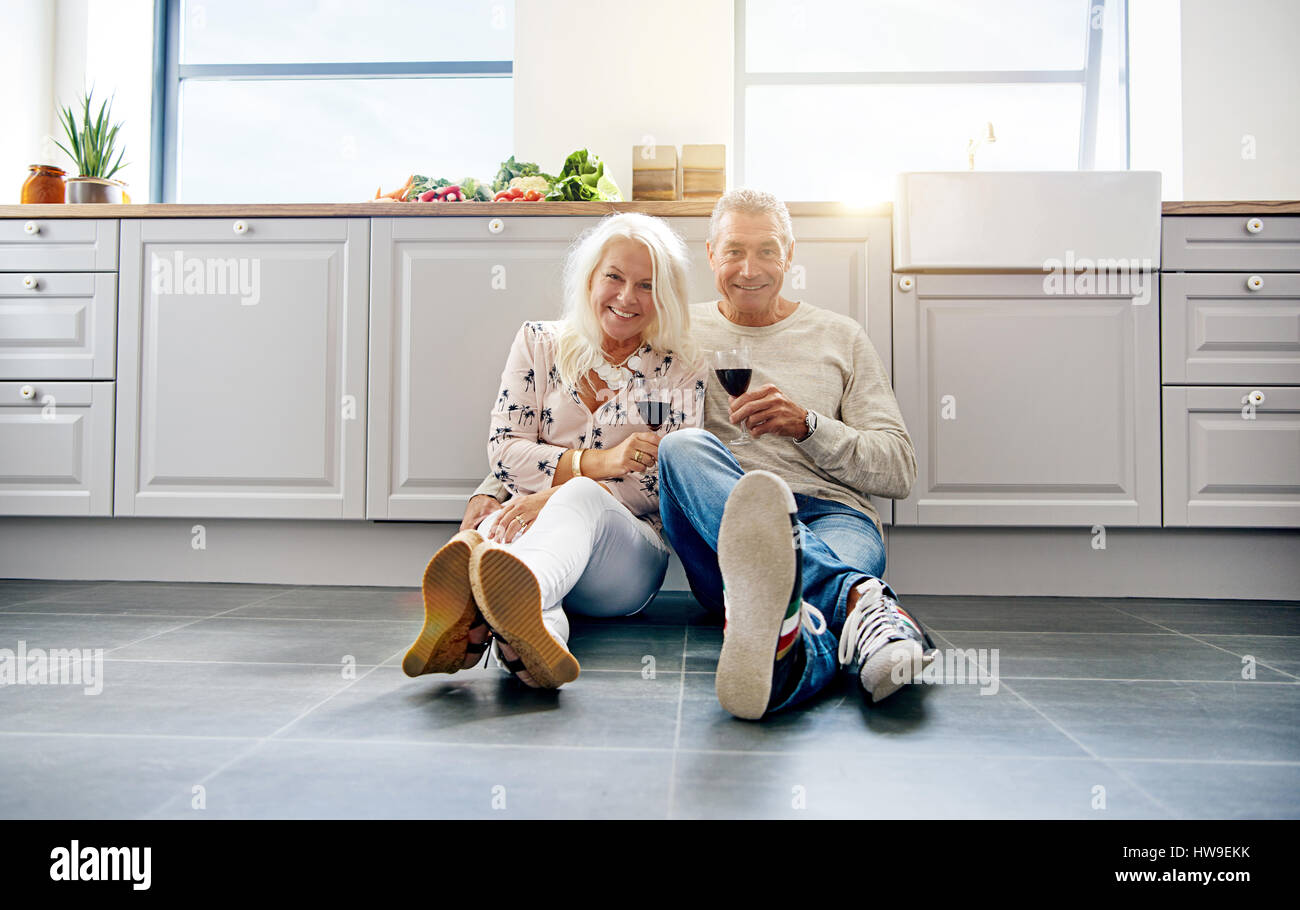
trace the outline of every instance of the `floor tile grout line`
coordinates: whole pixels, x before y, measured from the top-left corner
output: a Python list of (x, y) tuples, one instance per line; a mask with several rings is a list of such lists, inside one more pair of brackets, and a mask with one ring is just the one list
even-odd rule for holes
[[(258, 739), (246, 748), (199, 779), (196, 785), (203, 785), (219, 774), (244, 758), (251, 755), (276, 736), (333, 698), (355, 685), (381, 665), (375, 666), (351, 680), (340, 688), (308, 708), (294, 718), (271, 733)], [(155, 806), (149, 813), (139, 817), (146, 819), (157, 814), (174, 799), (170, 798)], [(404, 652), (404, 648), (391, 655), (389, 660)]]
[[(1214, 648), (1239, 658), (1243, 656), (1213, 643), (1204, 641), (1189, 633), (1180, 632), (1169, 628), (1153, 621), (1148, 621), (1160, 628), (1168, 629), (1178, 635), (1199, 643), (1208, 647)], [(1256, 660), (1257, 665), (1262, 666), (1272, 671), (1288, 677), (1293, 680), (1300, 681), (1300, 677), (1282, 670), (1262, 661)]]
[(203, 617), (153, 634), (104, 651), (106, 655), (139, 643), (150, 640), (159, 636), (185, 628), (201, 621), (223, 615), (246, 606), (253, 606), (269, 598), (261, 598), (240, 605), (207, 617)]
[[(1012, 686), (1004, 684), (999, 675), (999, 686), (1004, 685), (1008, 691), (1086, 753), (1122, 779), (1168, 816), (1175, 819), (1180, 818), (1179, 814), (1149, 792), (1124, 772), (1103, 759), (1081, 741), (1030, 701)], [(952, 642), (944, 636), (939, 636), (951, 646)], [(977, 671), (981, 668), (977, 660)], [(984, 670), (987, 676), (986, 666)]]
[(666, 820), (671, 820), (674, 808), (678, 753), (679, 749), (684, 699), (685, 680), (687, 672), (686, 668), (690, 626), (684, 624), (682, 638), (682, 652), (679, 671), (679, 691), (670, 775), (667, 805)]
[[(1248, 759), (1200, 759), (1129, 756), (1112, 756), (1097, 758), (1087, 755), (1031, 755), (988, 753), (903, 752), (897, 753), (879, 753), (880, 757), (893, 757), (961, 761), (972, 759), (1003, 761), (1092, 762), (1120, 762), (1140, 764), (1197, 765), (1300, 768), (1300, 761)], [(281, 737), (276, 743), (318, 745), (448, 747), (467, 748), (599, 752), (638, 752), (671, 754), (673, 748), (664, 746), (590, 746), (560, 744), (519, 744), (442, 740), (367, 739), (311, 737)], [(0, 737), (31, 738), (146, 739), (187, 741), (237, 741), (260, 743), (267, 738), (260, 736), (207, 736), (176, 734), (72, 733), (0, 730)], [(772, 757), (815, 756), (833, 757), (877, 755), (857, 749), (816, 750), (788, 750), (703, 749), (686, 747), (677, 750), (686, 754)]]

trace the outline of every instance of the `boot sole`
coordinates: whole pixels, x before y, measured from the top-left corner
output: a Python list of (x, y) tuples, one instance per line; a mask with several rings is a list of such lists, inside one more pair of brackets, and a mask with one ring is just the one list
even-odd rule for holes
[(579, 678), (580, 666), (575, 657), (551, 637), (543, 622), (541, 596), (537, 580), (525, 564), (507, 550), (486, 546), (471, 554), (469, 572), (470, 586), (489, 625), (518, 655), (534, 682), (544, 688), (555, 688)]
[(737, 718), (760, 719), (765, 713), (770, 699), (776, 647), (795, 578), (790, 516), (796, 507), (788, 486), (775, 475), (764, 470), (744, 474), (727, 499), (719, 532), (718, 559), (728, 602), (732, 605), (716, 672), (716, 693), (722, 707)]
[(403, 672), (410, 677), (431, 673), (453, 673), (461, 670), (467, 652), (468, 631), (475, 617), (476, 603), (469, 581), (469, 561), (472, 550), (483, 541), (477, 531), (467, 530), (458, 533), (431, 557), (424, 573), (422, 587), (425, 612), (424, 626), (402, 661)]

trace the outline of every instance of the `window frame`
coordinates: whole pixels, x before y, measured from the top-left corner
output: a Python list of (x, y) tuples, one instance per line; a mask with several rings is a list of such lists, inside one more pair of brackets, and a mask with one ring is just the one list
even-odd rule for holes
[[(1077, 169), (1092, 170), (1095, 162), (1102, 51), (1105, 38), (1105, 11), (1107, 0), (1091, 0), (1085, 28), (1085, 66), (1081, 69), (988, 71), (886, 71), (774, 72), (751, 73), (746, 71), (746, 0), (734, 0), (734, 78), (733, 147), (735, 151), (734, 175), (736, 185), (744, 185), (745, 160), (746, 92), (749, 87), (761, 85), (803, 86), (826, 85), (846, 85), (1003, 84), (1076, 84), (1082, 87), (1081, 120)], [(1108, 0), (1118, 9), (1119, 79), (1123, 101), (1120, 114), (1124, 146), (1124, 169), (1131, 168), (1131, 133), (1129, 121), (1128, 0)], [(1102, 17), (1102, 27), (1094, 30), (1090, 24), (1099, 9)]]
[(513, 78), (513, 60), (458, 61), (321, 62), (297, 64), (179, 64), (179, 49), (182, 0), (154, 0), (154, 30), (150, 184), (150, 200), (168, 203), (176, 202), (179, 158), (178, 107), (182, 81), (190, 80), (225, 81), (274, 78), (292, 79), (401, 78), (420, 77), (435, 78), (458, 77)]

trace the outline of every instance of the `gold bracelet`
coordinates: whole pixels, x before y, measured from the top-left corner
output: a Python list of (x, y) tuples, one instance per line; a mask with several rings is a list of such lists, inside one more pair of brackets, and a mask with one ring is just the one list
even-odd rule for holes
[(575, 449), (573, 459), (573, 472), (574, 476), (580, 477), (584, 476), (581, 470), (580, 463), (583, 450)]

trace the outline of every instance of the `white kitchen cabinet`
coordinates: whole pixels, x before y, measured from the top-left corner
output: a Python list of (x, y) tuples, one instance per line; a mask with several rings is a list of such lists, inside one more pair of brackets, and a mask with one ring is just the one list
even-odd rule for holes
[(895, 390), (918, 455), (918, 476), (911, 496), (896, 502), (895, 522), (901, 525), (1075, 525), (1158, 526), (1160, 522), (1160, 401), (1157, 275), (1146, 273), (1148, 299), (1135, 286), (1069, 294), (1047, 294), (1042, 274), (929, 274), (896, 276), (894, 303)]
[(118, 221), (114, 219), (96, 219), (24, 217), (0, 219), (0, 272), (63, 271), (116, 271), (118, 266)]
[(116, 309), (117, 275), (113, 273), (32, 272), (24, 273), (0, 273), (0, 379), (78, 379), (113, 380), (116, 351)]
[(0, 381), (0, 450), (3, 454), (0, 470), (0, 514), (8, 516), (108, 516), (112, 514), (114, 382), (67, 382), (36, 380), (29, 382)]
[(1164, 477), (1165, 525), (1182, 527), (1300, 527), (1300, 387), (1226, 387), (1167, 386), (1163, 389), (1165, 470)]
[[(374, 519), (460, 520), (467, 498), (488, 472), (486, 453), (490, 411), (511, 341), (522, 322), (560, 317), (562, 266), (572, 241), (598, 218), (527, 216), (515, 217), (376, 218), (372, 223), (370, 388), (367, 517)], [(787, 276), (784, 296), (848, 315), (865, 325), (887, 370), (891, 351), (888, 298), (889, 218), (845, 217), (795, 218), (795, 269)], [(706, 255), (707, 217), (674, 217), (668, 222), (687, 242), (692, 261), (690, 292), (693, 302), (718, 298)], [(892, 520), (891, 500), (872, 497), (884, 524)], [(868, 306), (869, 262), (878, 285)]]
[(364, 518), (369, 219), (360, 218), (267, 218), (123, 220), (120, 290), (115, 515), (244, 518)]

